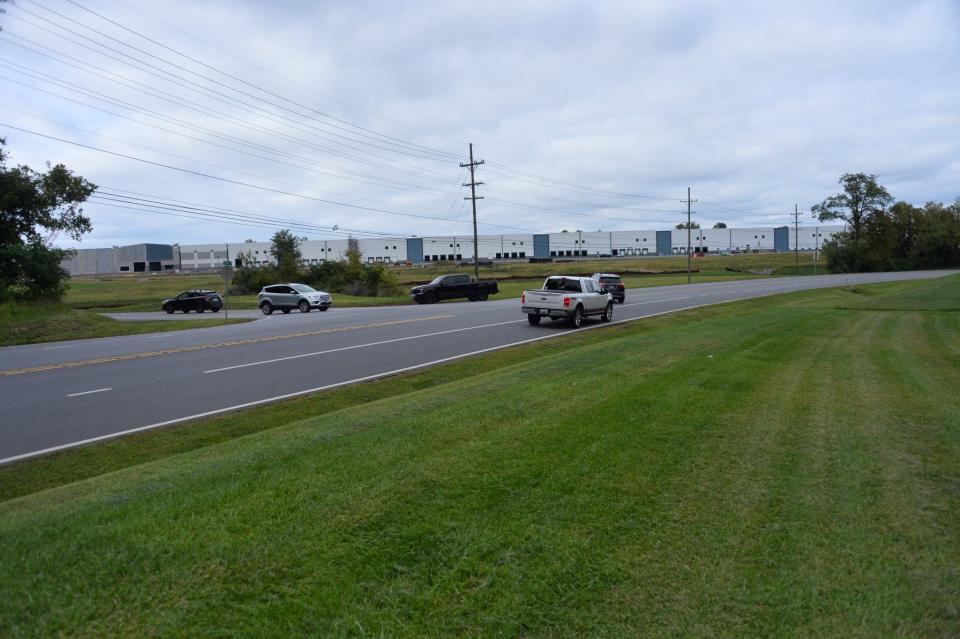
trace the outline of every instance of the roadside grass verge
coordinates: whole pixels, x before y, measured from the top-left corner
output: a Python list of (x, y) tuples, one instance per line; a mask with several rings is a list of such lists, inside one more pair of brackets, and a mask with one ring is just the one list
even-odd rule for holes
[(165, 321), (123, 322), (108, 318), (94, 312), (78, 310), (59, 304), (35, 303), (5, 303), (0, 306), (0, 346), (20, 345), (47, 342), (189, 329), (250, 321), (245, 319), (224, 319), (169, 322)]
[[(903, 284), (812, 291), (712, 307), (579, 334), (256, 411), (264, 429), (109, 473), (0, 503), (0, 635), (219, 634), (223, 635), (554, 636), (716, 635), (721, 636), (955, 636), (960, 628), (960, 337), (960, 313), (932, 308), (945, 299), (960, 304), (960, 277)], [(145, 448), (192, 429), (216, 431), (250, 412), (137, 438)], [(117, 450), (112, 443), (58, 456), (62, 467), (98, 448), (108, 460)], [(50, 461), (39, 460), (3, 469), (2, 482), (20, 481), (14, 471)]]

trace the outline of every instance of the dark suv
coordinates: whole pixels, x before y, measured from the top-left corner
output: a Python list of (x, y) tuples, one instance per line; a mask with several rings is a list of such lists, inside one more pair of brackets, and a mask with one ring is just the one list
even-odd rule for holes
[(614, 301), (623, 304), (625, 301), (625, 286), (620, 276), (616, 274), (604, 273), (595, 273), (592, 277), (595, 281), (599, 282), (600, 286), (610, 293)]
[(186, 313), (193, 311), (201, 313), (208, 309), (214, 312), (218, 312), (223, 307), (223, 302), (219, 294), (213, 291), (205, 290), (194, 290), (184, 292), (175, 297), (164, 300), (162, 304), (162, 310), (169, 314), (179, 311)]

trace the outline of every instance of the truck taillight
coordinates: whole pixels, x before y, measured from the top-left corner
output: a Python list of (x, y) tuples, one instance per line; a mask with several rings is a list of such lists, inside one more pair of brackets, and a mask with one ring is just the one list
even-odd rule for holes
[(564, 307), (569, 307), (571, 302), (571, 298), (569, 297), (565, 297), (564, 300)]
[(523, 304), (525, 304), (525, 293), (526, 292), (522, 293), (521, 302)]

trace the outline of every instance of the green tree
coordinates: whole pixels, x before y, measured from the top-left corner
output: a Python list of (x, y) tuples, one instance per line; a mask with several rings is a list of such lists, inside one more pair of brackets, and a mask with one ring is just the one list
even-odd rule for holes
[(69, 275), (62, 265), (63, 260), (71, 255), (72, 251), (52, 247), (48, 240), (60, 233), (65, 233), (75, 241), (93, 229), (90, 220), (84, 216), (81, 206), (96, 189), (96, 185), (74, 174), (61, 164), (51, 167), (44, 173), (36, 172), (26, 166), (6, 167), (5, 139), (0, 138), (0, 301), (16, 296), (34, 299), (58, 300), (62, 297)]
[(722, 222), (717, 222), (719, 223), (714, 224), (713, 228), (716, 229), (724, 229), (728, 228), (726, 224)]
[(282, 279), (294, 280), (299, 272), (302, 255), (300, 248), (300, 244), (303, 238), (298, 237), (288, 230), (284, 229), (276, 232), (271, 239), (271, 253), (276, 261), (278, 273)]
[(865, 224), (871, 217), (882, 214), (894, 199), (885, 188), (877, 183), (877, 175), (869, 175), (862, 173), (845, 173), (837, 181), (843, 186), (843, 191), (811, 207), (811, 213), (821, 222), (841, 220), (848, 225), (855, 241), (861, 241)]
[(690, 229), (701, 229), (700, 224), (695, 222), (688, 223), (678, 223), (675, 228), (679, 230)]

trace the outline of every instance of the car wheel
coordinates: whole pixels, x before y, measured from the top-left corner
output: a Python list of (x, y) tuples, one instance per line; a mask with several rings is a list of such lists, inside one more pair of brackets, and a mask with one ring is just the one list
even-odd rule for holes
[(326, 306), (322, 306), (318, 309), (322, 312), (324, 312), (328, 310), (328, 307)]
[(195, 311), (198, 313), (202, 313), (205, 311), (205, 307), (201, 304), (197, 304), (195, 307)]
[(308, 313), (310, 310), (310, 303), (305, 300), (301, 300), (298, 305), (299, 311), (302, 313)]
[(573, 314), (570, 318), (570, 326), (573, 328), (578, 328), (582, 325), (583, 317), (583, 310), (582, 306), (578, 305), (575, 309)]
[(486, 291), (480, 291), (477, 297), (480, 301), (486, 301), (488, 298), (488, 292)]
[(478, 298), (475, 296), (469, 296), (468, 299), (468, 301), (473, 302), (477, 301)]
[(613, 315), (613, 302), (609, 302), (604, 312), (601, 317), (602, 322), (611, 322)]
[(274, 309), (271, 303), (266, 301), (261, 304), (260, 308), (263, 314), (267, 315), (271, 315)]
[(424, 296), (424, 303), (428, 304), (432, 304), (437, 303), (438, 299), (435, 293), (429, 293)]
[(536, 326), (540, 324), (541, 318), (539, 315), (529, 314), (527, 316), (529, 324)]
[(170, 305), (164, 305), (162, 310), (168, 314), (173, 314), (174, 310), (172, 306)]

